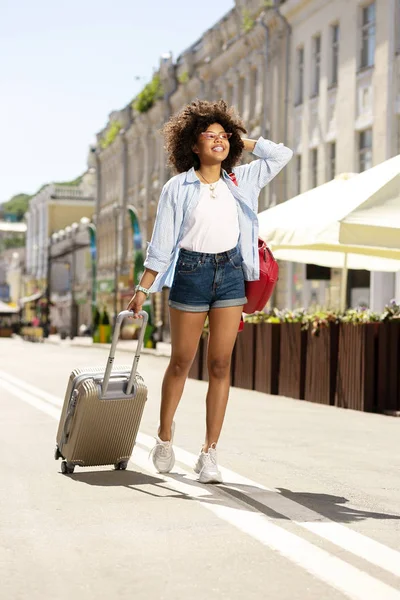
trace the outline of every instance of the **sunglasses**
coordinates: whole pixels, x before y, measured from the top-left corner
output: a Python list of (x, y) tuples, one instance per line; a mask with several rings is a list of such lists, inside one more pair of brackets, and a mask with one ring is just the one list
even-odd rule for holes
[(223, 132), (218, 134), (211, 132), (206, 131), (201, 133), (201, 136), (209, 140), (215, 140), (219, 139), (228, 140), (232, 135), (232, 133)]

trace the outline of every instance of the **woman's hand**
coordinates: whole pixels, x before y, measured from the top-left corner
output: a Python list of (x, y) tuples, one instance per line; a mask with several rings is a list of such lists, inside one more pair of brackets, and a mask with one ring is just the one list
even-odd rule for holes
[(254, 150), (257, 140), (253, 140), (245, 138), (242, 138), (241, 142), (242, 140), (244, 147), (244, 148), (246, 151), (250, 151), (250, 152)]
[(138, 313), (143, 310), (142, 309), (143, 304), (146, 299), (146, 294), (140, 291), (137, 291), (130, 301), (127, 307), (127, 310), (129, 310), (133, 312), (133, 317), (136, 318), (142, 318), (142, 316)]

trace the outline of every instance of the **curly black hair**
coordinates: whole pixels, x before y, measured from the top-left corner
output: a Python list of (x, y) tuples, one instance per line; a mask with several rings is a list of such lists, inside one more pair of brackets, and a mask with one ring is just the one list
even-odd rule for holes
[(228, 156), (222, 163), (222, 168), (230, 173), (241, 157), (244, 146), (240, 136), (240, 132), (247, 133), (242, 121), (236, 113), (233, 107), (229, 108), (225, 101), (211, 102), (197, 99), (186, 106), (177, 114), (171, 117), (162, 130), (165, 141), (165, 148), (168, 154), (170, 165), (179, 173), (187, 171), (193, 167), (197, 170), (200, 166), (198, 155), (192, 149), (201, 133), (205, 131), (211, 124), (216, 123), (220, 124), (226, 132), (232, 133), (230, 140), (230, 150)]

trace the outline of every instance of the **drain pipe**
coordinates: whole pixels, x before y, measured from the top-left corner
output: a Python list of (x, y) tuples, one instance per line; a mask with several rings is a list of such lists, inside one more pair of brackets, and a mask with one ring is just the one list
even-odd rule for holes
[[(265, 29), (265, 70), (264, 68), (265, 75), (265, 79), (267, 78), (268, 68), (268, 63), (269, 41), (269, 27), (265, 24), (264, 19), (264, 14), (259, 16), (258, 23)], [(262, 134), (265, 139), (267, 136), (267, 95), (266, 91), (268, 86), (266, 84), (264, 88), (263, 101), (263, 121)]]
[[(286, 51), (285, 84), (285, 98), (284, 105), (285, 103), (284, 120), (284, 142), (287, 147), (288, 145), (288, 129), (289, 107), (289, 72), (290, 62), (291, 40), (292, 29), (287, 19), (281, 14), (278, 0), (275, 0), (273, 9), (278, 18), (284, 25), (286, 29)], [(285, 176), (284, 183), (284, 199), (288, 200), (287, 189), (287, 179)]]
[(292, 29), (287, 19), (281, 13), (279, 7), (278, 1), (275, 0), (274, 11), (277, 16), (284, 25), (286, 29), (286, 57), (285, 90), (285, 137), (284, 141), (286, 145), (288, 141), (287, 137), (288, 121), (289, 95), (289, 77), (290, 55), (290, 46)]

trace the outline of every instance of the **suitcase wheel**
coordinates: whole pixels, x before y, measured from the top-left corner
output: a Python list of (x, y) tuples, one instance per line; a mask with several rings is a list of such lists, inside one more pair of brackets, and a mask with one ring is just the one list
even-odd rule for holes
[(115, 464), (114, 466), (115, 470), (126, 470), (126, 469), (128, 465), (128, 461), (122, 461), (120, 462)]
[(54, 456), (55, 460), (59, 460), (57, 459), (62, 458), (62, 456), (58, 447), (57, 445), (54, 452)]
[(61, 464), (61, 472), (64, 474), (72, 474), (74, 471), (75, 467), (73, 464), (66, 462), (68, 461), (63, 461)]

